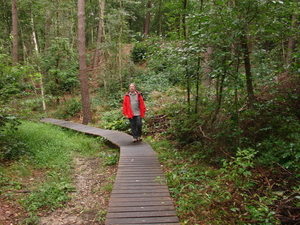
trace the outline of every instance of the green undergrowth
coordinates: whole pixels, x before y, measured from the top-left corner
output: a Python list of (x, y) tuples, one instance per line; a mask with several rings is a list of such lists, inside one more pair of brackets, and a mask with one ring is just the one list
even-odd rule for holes
[[(273, 187), (261, 184), (262, 176), (254, 166), (254, 159), (257, 153), (254, 149), (239, 149), (236, 155), (227, 160), (224, 160), (219, 166), (207, 164), (207, 160), (204, 160), (206, 153), (201, 151), (193, 152), (184, 151), (174, 148), (174, 144), (167, 140), (155, 140), (148, 136), (147, 141), (150, 143), (157, 153), (164, 170), (171, 195), (175, 202), (176, 210), (182, 224), (203, 224), (203, 221), (210, 224), (224, 224), (224, 220), (228, 224), (281, 224), (275, 215), (275, 211), (271, 206), (282, 199), (288, 199), (289, 195), (297, 195), (295, 199), (300, 198), (299, 194), (300, 186), (294, 185), (287, 196), (278, 195), (278, 191)], [(262, 178), (268, 180), (267, 176)]]
[[(75, 156), (98, 157), (103, 162), (103, 166), (116, 164), (118, 160), (118, 154), (116, 150), (109, 148), (105, 139), (98, 137), (90, 136), (48, 124), (44, 124), (27, 121), (23, 121), (17, 130), (7, 136), (13, 136), (15, 141), (23, 143), (25, 154), (22, 150), (22, 154), (17, 161), (3, 161), (0, 165), (0, 193), (6, 200), (18, 202), (28, 214), (26, 221), (34, 224), (37, 220), (37, 216), (40, 212), (52, 210), (62, 206), (67, 201), (70, 199), (70, 194), (75, 188), (72, 173), (74, 166), (73, 159)], [(16, 193), (24, 193), (20, 195), (16, 195)]]

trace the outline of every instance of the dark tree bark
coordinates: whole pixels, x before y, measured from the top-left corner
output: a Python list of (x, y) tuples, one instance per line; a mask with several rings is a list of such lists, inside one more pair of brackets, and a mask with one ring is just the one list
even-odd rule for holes
[(158, 15), (158, 22), (159, 20), (158, 25), (158, 33), (160, 37), (162, 34), (162, 0), (159, 0)]
[(210, 65), (210, 61), (211, 63), (214, 48), (210, 46), (208, 46), (206, 52), (204, 54), (204, 58), (203, 73), (203, 83), (202, 83), (204, 87), (210, 87), (212, 83), (212, 79), (209, 76), (210, 72), (211, 74), (212, 69)]
[(95, 52), (93, 66), (93, 68), (96, 68), (98, 64), (99, 60), (100, 51), (99, 46), (102, 42), (103, 32), (103, 26), (104, 28), (103, 22), (104, 12), (105, 2), (103, 0), (99, 0), (99, 7), (100, 11), (99, 16), (98, 33), (97, 42)]
[[(292, 62), (292, 56), (295, 50), (296, 46), (296, 42), (295, 37), (291, 37), (288, 42), (288, 47), (286, 59), (286, 64), (289, 66)], [(291, 29), (293, 30), (297, 29), (297, 17), (296, 15), (292, 15)]]
[(17, 0), (12, 0), (12, 28), (13, 42), (13, 46), (12, 50), (13, 60), (14, 64), (17, 64), (19, 61), (18, 44), (18, 15), (17, 4)]
[(79, 71), (80, 85), (82, 101), (83, 123), (85, 125), (91, 122), (91, 110), (89, 94), (88, 81), (87, 69), (86, 64), (86, 59), (85, 38), (85, 0), (78, 0), (78, 39), (79, 61)]
[(244, 63), (246, 78), (246, 83), (248, 98), (249, 103), (249, 107), (252, 108), (254, 107), (254, 103), (255, 99), (253, 88), (253, 80), (251, 72), (251, 68), (249, 52), (248, 41), (246, 35), (242, 35), (241, 37), (241, 41), (242, 51)]
[(198, 113), (199, 98), (199, 94), (200, 78), (201, 62), (201, 58), (199, 55), (198, 58), (197, 68), (196, 79), (196, 89), (195, 104), (195, 111), (194, 109), (195, 114)]
[(188, 34), (187, 33), (186, 20), (186, 16), (187, 4), (188, 4), (187, 0), (183, 0), (183, 7), (184, 13), (182, 18), (183, 28), (183, 34), (185, 39), (186, 39)]
[[(46, 14), (45, 29), (48, 33), (49, 32), (51, 28), (51, 13), (50, 9), (46, 9)], [(47, 51), (47, 50), (50, 46), (50, 40), (51, 36), (48, 34), (49, 35), (45, 35), (45, 51)]]
[(151, 15), (150, 10), (152, 6), (152, 2), (150, 1), (148, 1), (147, 6), (147, 10), (149, 11), (147, 11), (145, 20), (144, 25), (144, 39), (146, 39), (148, 37), (150, 28)]

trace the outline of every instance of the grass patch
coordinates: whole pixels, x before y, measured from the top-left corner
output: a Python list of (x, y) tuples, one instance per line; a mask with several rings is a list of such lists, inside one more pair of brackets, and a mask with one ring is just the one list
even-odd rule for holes
[[(9, 163), (0, 165), (0, 192), (7, 200), (12, 201), (19, 202), (28, 214), (28, 218), (23, 221), (31, 220), (29, 221), (34, 224), (38, 214), (43, 211), (47, 211), (55, 209), (64, 205), (64, 203), (70, 199), (70, 192), (75, 189), (72, 171), (74, 166), (73, 157), (76, 155), (81, 155), (89, 157), (97, 157), (109, 165), (117, 162), (117, 151), (108, 149), (103, 138), (97, 138), (48, 124), (37, 123), (28, 121), (23, 121), (22, 123), (14, 134), (14, 138), (26, 144), (26, 148), (28, 152), (16, 161), (10, 161)], [(114, 157), (108, 157), (110, 154), (113, 154)], [(112, 151), (114, 153), (103, 153)], [(22, 193), (21, 195), (15, 193)]]

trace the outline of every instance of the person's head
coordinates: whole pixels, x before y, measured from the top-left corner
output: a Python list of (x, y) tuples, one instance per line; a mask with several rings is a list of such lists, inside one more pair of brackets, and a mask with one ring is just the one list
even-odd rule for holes
[(136, 87), (134, 83), (131, 83), (129, 86), (129, 91), (132, 92), (132, 93), (136, 91)]

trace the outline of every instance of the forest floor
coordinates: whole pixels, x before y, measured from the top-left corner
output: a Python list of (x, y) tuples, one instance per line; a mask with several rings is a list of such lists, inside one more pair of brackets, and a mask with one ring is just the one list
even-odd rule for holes
[[(103, 167), (100, 158), (93, 158), (82, 156), (76, 156), (74, 159), (74, 185), (77, 189), (71, 193), (71, 200), (65, 203), (64, 208), (59, 208), (53, 211), (46, 210), (39, 213), (39, 219), (38, 224), (43, 225), (63, 225), (76, 224), (80, 225), (87, 224), (91, 225), (95, 224), (99, 225), (104, 224), (105, 220), (106, 211), (108, 208), (110, 194), (113, 184), (114, 175), (116, 174), (117, 166), (107, 166)], [(25, 221), (29, 216), (19, 204), (11, 199), (6, 199), (0, 196), (0, 225), (28, 224)], [(18, 193), (18, 195), (23, 194), (27, 194), (25, 193)]]

